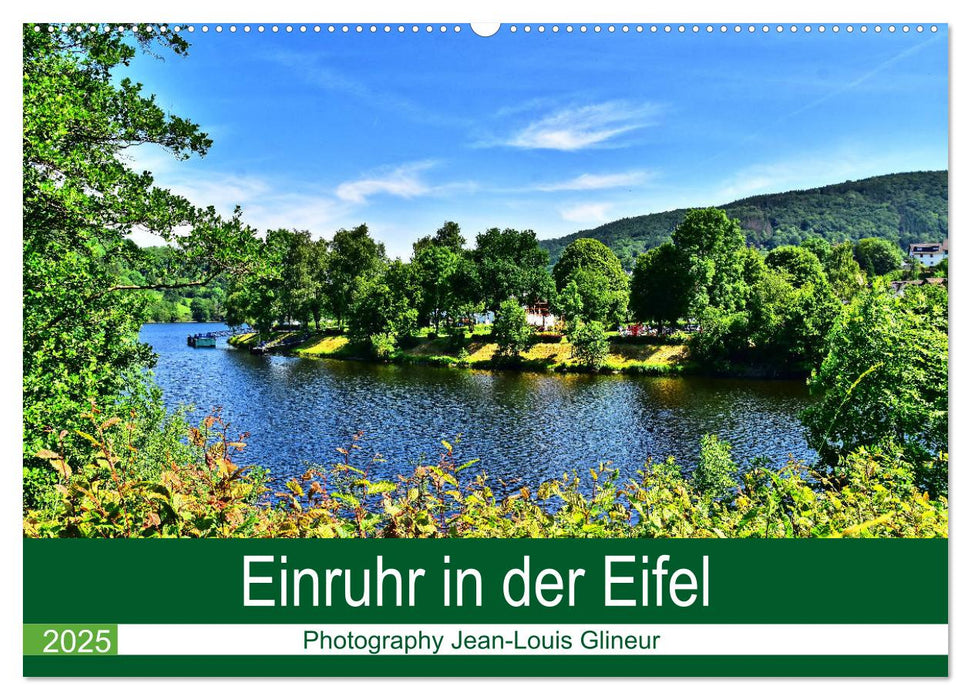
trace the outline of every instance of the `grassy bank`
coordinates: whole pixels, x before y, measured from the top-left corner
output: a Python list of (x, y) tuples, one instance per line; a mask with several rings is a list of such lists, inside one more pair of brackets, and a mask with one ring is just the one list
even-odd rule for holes
[[(396, 363), (481, 369), (516, 369), (536, 371), (588, 372), (594, 371), (574, 360), (572, 345), (565, 339), (541, 338), (527, 350), (515, 357), (504, 357), (497, 354), (498, 348), (487, 333), (477, 332), (461, 340), (423, 335), (409, 338), (385, 360)], [(599, 372), (655, 375), (681, 373), (691, 368), (686, 345), (660, 341), (648, 342), (631, 342), (627, 339), (612, 338), (606, 364)], [(324, 332), (315, 334), (288, 352), (302, 357), (365, 360), (375, 359), (367, 345), (352, 342), (347, 336)], [(256, 334), (245, 334), (229, 339), (230, 346), (248, 348), (259, 343)], [(291, 332), (271, 333), (266, 339), (272, 342), (280, 342), (292, 336)]]

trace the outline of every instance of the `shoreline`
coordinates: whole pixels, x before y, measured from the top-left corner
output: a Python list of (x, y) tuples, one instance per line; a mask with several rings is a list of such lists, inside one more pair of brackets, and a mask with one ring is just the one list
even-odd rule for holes
[[(384, 358), (376, 357), (361, 345), (331, 330), (315, 333), (298, 345), (272, 353), (309, 359), (330, 359), (380, 364), (425, 366), (492, 371), (534, 372), (539, 373), (659, 376), (706, 376), (747, 379), (788, 380), (806, 379), (807, 372), (782, 372), (763, 367), (733, 367), (718, 371), (703, 367), (690, 359), (687, 345), (653, 339), (611, 340), (611, 350), (606, 364), (598, 370), (572, 360), (572, 346), (564, 339), (554, 342), (536, 342), (527, 351), (514, 358), (496, 356), (496, 345), (490, 342), (490, 336), (478, 334), (466, 338), (458, 352), (447, 337), (412, 337), (400, 348)], [(245, 351), (256, 344), (256, 333), (248, 333), (228, 338), (228, 345)], [(271, 334), (271, 342), (279, 342), (297, 334), (292, 331), (278, 331)]]

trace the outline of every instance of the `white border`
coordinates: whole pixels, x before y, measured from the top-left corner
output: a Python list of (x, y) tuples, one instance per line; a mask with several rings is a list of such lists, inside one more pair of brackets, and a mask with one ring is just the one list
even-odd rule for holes
[[(836, 697), (874, 694), (885, 700), (929, 692), (936, 697), (958, 696), (959, 681), (971, 677), (957, 632), (967, 616), (961, 593), (967, 579), (967, 562), (961, 536), (961, 517), (951, 518), (951, 681), (849, 680), (633, 680), (490, 681), (438, 680), (433, 682), (395, 679), (333, 681), (291, 680), (280, 686), (281, 680), (171, 680), (150, 682), (126, 679), (77, 681), (25, 681), (21, 677), (20, 469), (17, 447), (20, 436), (20, 372), (5, 372), (1, 385), (15, 410), (6, 412), (0, 439), (9, 451), (5, 513), (10, 514), (3, 532), (7, 560), (17, 566), (0, 580), (0, 587), (8, 606), (1, 648), (8, 687), (14, 696), (40, 698), (137, 696), (141, 698), (168, 698), (174, 691), (187, 698), (217, 695), (264, 700), (275, 693), (388, 693), (397, 698), (426, 697), (429, 691), (445, 697), (458, 694), (484, 697), (510, 693), (562, 697), (587, 697), (591, 694), (664, 691), (680, 698), (711, 698), (713, 694), (726, 692), (760, 698), (818, 699), (819, 695), (837, 693)], [(814, 0), (797, 5), (764, 0), (727, 3), (710, 0), (662, 4), (628, 0), (558, 1), (486, 0), (476, 7), (453, 0), (386, 1), (331, 4), (278, 0), (274, 3), (170, 0), (161, 6), (163, 16), (197, 22), (230, 19), (234, 21), (328, 21), (551, 22), (768, 22), (883, 22), (920, 21), (950, 23), (951, 67), (951, 124), (968, 124), (966, 77), (968, 48), (963, 42), (967, 25), (958, 12), (959, 3), (942, 0), (893, 0), (855, 5), (844, 0)], [(2, 51), (6, 52), (0, 67), (8, 107), (3, 116), (4, 209), (13, 223), (20, 208), (19, 129), (20, 116), (12, 96), (20, 91), (19, 53), (20, 23), (29, 20), (88, 18), (94, 15), (109, 20), (155, 19), (142, 3), (94, 0), (84, 3), (50, 0), (42, 3), (19, 3), (4, 12)], [(951, 426), (962, 426), (969, 383), (962, 351), (966, 344), (966, 282), (955, 274), (950, 287), (955, 324), (951, 334)], [(19, 305), (8, 300), (19, 292), (19, 247), (14, 224), (2, 236), (0, 280), (7, 300), (1, 327), (8, 329), (19, 326)], [(951, 130), (951, 228), (955, 233), (960, 257), (963, 211), (960, 163), (967, 159), (962, 130)], [(968, 481), (963, 460), (968, 442), (961, 430), (951, 428), (952, 493), (959, 509)], [(20, 368), (19, 341), (11, 333), (2, 349), (5, 367)], [(794, 591), (793, 595), (806, 595), (808, 604), (824, 605), (826, 595), (838, 595), (838, 591)], [(893, 585), (892, 581), (875, 581), (874, 586)], [(177, 595), (167, 604), (178, 605)]]

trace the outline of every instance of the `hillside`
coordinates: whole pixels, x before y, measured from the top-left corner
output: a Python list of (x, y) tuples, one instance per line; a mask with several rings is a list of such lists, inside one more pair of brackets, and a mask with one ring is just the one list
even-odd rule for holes
[[(729, 216), (740, 220), (749, 244), (765, 248), (797, 243), (815, 234), (831, 241), (854, 240), (872, 236), (886, 238), (905, 248), (912, 242), (944, 240), (948, 230), (948, 191), (947, 170), (892, 174), (811, 189), (749, 197), (720, 206)], [(637, 255), (666, 241), (687, 210), (678, 210), (625, 218), (559, 238), (539, 241), (550, 252), (551, 262), (556, 262), (565, 246), (575, 239), (587, 237), (602, 241), (616, 252), (627, 269), (631, 268)]]

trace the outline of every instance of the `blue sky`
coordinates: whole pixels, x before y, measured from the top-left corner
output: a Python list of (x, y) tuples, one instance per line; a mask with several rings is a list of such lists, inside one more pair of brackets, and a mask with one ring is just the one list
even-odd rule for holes
[(318, 238), (365, 221), (392, 255), (409, 256), (411, 242), (449, 220), (458, 221), (468, 241), (488, 227), (532, 228), (542, 238), (555, 237), (620, 218), (681, 207), (721, 204), (743, 196), (821, 185), (884, 173), (947, 168), (947, 34), (943, 24), (938, 32), (810, 32), (741, 32), (657, 33), (573, 31), (503, 30), (488, 39), (474, 35), (466, 24), (460, 32), (348, 32), (193, 32), (189, 57), (137, 58), (130, 71), (165, 109), (199, 123), (215, 142), (208, 156), (183, 162), (145, 148), (135, 154), (135, 164), (153, 171), (159, 184), (228, 213), (238, 203), (252, 226), (310, 229)]

